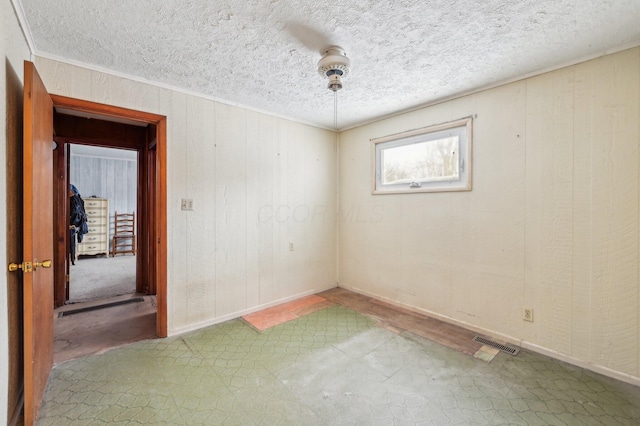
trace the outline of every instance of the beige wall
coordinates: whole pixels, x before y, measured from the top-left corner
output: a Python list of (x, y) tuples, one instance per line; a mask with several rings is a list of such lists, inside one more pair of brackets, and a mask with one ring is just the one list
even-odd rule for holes
[[(21, 31), (10, 0), (0, 0), (0, 56), (2, 60), (0, 67), (0, 200), (4, 200), (3, 207), (0, 211), (0, 235), (7, 236), (0, 244), (0, 259), (3, 265), (17, 261), (22, 252), (18, 237), (21, 227), (19, 190), (10, 190), (21, 186), (22, 130), (22, 97), (23, 61), (30, 59), (30, 51)], [(10, 274), (5, 270), (0, 276), (0, 422), (10, 424), (15, 420), (19, 406), (19, 396), (23, 383), (22, 374), (21, 327), (22, 283), (19, 274)]]
[[(36, 58), (36, 65), (48, 90), (52, 93), (166, 115), (168, 128), (168, 312), (169, 332), (173, 334), (229, 318), (265, 305), (333, 287), (336, 282), (336, 196), (336, 141), (332, 132), (194, 96), (43, 58)], [(196, 208), (191, 212), (180, 211), (181, 198), (192, 198)], [(289, 251), (289, 242), (294, 243), (294, 251)]]
[[(405, 114), (341, 133), (339, 145), (340, 182), (339, 285), (421, 309), (524, 345), (640, 384), (639, 315), (639, 160), (640, 48), (633, 49)], [(474, 116), (473, 188), (471, 192), (371, 196), (372, 155), (370, 139), (472, 115)], [(522, 321), (523, 306), (534, 308), (534, 323)]]

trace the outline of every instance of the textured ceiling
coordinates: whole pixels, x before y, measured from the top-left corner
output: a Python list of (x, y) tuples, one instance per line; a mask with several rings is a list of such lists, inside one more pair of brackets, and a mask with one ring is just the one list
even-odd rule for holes
[(64, 58), (184, 89), (227, 101), (333, 129), (333, 94), (315, 68), (321, 49), (331, 44), (342, 45), (352, 62), (352, 70), (338, 94), (338, 127), (347, 128), (387, 115), (478, 88), (561, 65), (623, 46), (640, 43), (640, 0), (350, 0), (343, 2), (319, 0), (139, 0), (135, 2), (94, 0), (14, 0), (21, 4), (38, 54)]

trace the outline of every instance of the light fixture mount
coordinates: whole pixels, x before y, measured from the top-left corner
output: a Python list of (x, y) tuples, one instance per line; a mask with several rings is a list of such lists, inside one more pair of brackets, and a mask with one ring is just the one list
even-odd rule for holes
[(342, 79), (348, 75), (350, 70), (350, 60), (346, 55), (345, 50), (338, 46), (331, 46), (323, 50), (323, 55), (318, 64), (318, 73), (324, 77), (329, 79), (328, 88), (335, 92), (343, 87)]

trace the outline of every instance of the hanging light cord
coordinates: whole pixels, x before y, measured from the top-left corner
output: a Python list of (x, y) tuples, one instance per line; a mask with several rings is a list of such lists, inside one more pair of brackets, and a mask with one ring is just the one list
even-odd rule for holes
[(334, 128), (337, 133), (338, 128), (337, 124), (337, 120), (338, 112), (337, 113), (338, 107), (337, 95), (337, 91), (338, 90), (334, 91)]

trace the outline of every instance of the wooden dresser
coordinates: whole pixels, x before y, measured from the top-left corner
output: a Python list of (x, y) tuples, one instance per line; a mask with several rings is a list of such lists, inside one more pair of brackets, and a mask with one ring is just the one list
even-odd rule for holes
[(109, 200), (100, 198), (85, 198), (84, 205), (87, 216), (88, 233), (84, 235), (83, 241), (77, 247), (77, 255), (89, 255), (108, 254), (109, 248)]

